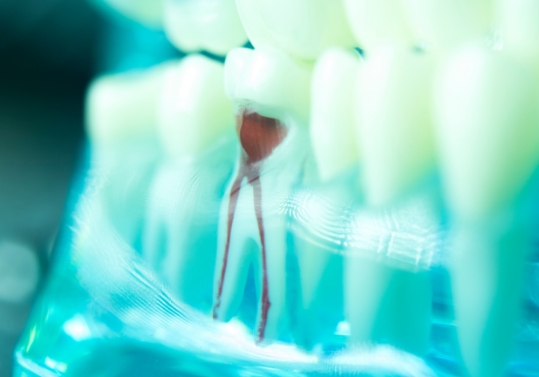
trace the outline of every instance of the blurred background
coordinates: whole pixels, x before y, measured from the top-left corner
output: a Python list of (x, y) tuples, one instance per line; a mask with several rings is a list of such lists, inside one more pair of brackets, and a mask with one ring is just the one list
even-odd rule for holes
[(145, 28), (123, 18), (96, 1), (74, 0), (0, 0), (0, 377), (11, 376), (12, 351), (28, 316), (33, 300), (47, 274), (49, 256), (64, 213), (64, 205), (72, 177), (85, 144), (84, 135), (84, 98), (87, 85), (95, 75), (105, 72), (147, 67), (177, 54), (166, 40), (162, 32)]

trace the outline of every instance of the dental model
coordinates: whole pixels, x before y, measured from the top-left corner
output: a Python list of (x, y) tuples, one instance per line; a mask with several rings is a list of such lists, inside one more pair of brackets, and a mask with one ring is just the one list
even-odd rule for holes
[(230, 176), (233, 164), (234, 152), (229, 146), (234, 129), (234, 115), (231, 101), (225, 95), (223, 84), (224, 80), (224, 68), (222, 64), (199, 55), (191, 55), (171, 66), (167, 73), (160, 106), (158, 126), (160, 139), (166, 153), (165, 159), (156, 173), (150, 190), (144, 235), (143, 254), (153, 268), (165, 281), (182, 301), (194, 307), (205, 310), (211, 309), (212, 293), (212, 278), (217, 247), (217, 229), (220, 202), (225, 181)]

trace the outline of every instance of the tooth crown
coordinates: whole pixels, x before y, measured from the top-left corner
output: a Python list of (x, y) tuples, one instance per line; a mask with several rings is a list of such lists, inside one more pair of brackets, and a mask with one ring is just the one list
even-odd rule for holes
[(333, 46), (352, 47), (354, 43), (352, 35), (346, 22), (344, 10), (340, 1), (332, 0), (236, 0), (242, 21), (245, 27), (250, 40), (256, 48), (263, 47), (271, 47), (280, 49), (293, 56), (300, 59), (313, 60), (328, 47)]
[(161, 141), (170, 156), (197, 156), (222, 136), (228, 132), (232, 133), (234, 129), (234, 116), (232, 103), (225, 95), (223, 84), (224, 76), (224, 68), (222, 64), (199, 55), (190, 55), (168, 70), (166, 78), (166, 84), (160, 97), (161, 101), (159, 116), (159, 128)]
[(441, 70), (436, 89), (436, 110), (438, 138), (440, 148), (441, 166), (449, 205), (457, 215), (467, 218), (483, 218), (510, 205), (522, 188), (539, 161), (538, 90), (535, 76), (506, 54), (488, 51), (482, 47), (469, 46), (457, 53)]
[(358, 161), (358, 154), (355, 135), (354, 112), (356, 93), (355, 86), (360, 65), (360, 60), (358, 54), (352, 51), (334, 48), (327, 51), (319, 58), (314, 69), (311, 94), (311, 122), (310, 127), (311, 139), (321, 179), (325, 181), (332, 179), (344, 171)]
[(189, 52), (204, 50), (220, 55), (225, 55), (232, 48), (241, 46), (247, 42), (247, 37), (240, 20), (234, 0), (164, 0), (164, 21), (165, 31), (172, 43), (181, 50)]
[(86, 126), (92, 142), (97, 145), (122, 143), (131, 140), (138, 139), (154, 134), (158, 116), (158, 100), (163, 84), (168, 64), (163, 64), (145, 72), (133, 72), (102, 77), (94, 81), (89, 88), (86, 100)]
[(252, 102), (265, 109), (265, 116), (281, 118), (283, 109), (296, 116), (305, 124), (309, 118), (310, 106), (309, 96), (311, 75), (311, 67), (297, 62), (279, 51), (268, 48), (257, 48), (256, 50), (236, 49), (230, 52), (225, 63), (225, 86), (228, 97), (239, 103), (246, 101)]
[(413, 54), (406, 49), (388, 46), (383, 46), (373, 51), (366, 60), (358, 79), (358, 98), (357, 115), (359, 131), (358, 136), (362, 159), (363, 174), (362, 179), (367, 200), (372, 205), (388, 205), (408, 190), (431, 169), (435, 167), (435, 152), (430, 101), (432, 62), (427, 56)]
[(343, 0), (349, 22), (354, 34), (356, 40), (362, 48), (368, 51), (378, 46), (386, 44), (394, 44), (403, 45), (411, 48), (414, 43), (414, 37), (408, 24), (405, 13), (400, 0)]
[(435, 47), (444, 49), (456, 47), (462, 43), (480, 38), (485, 38), (491, 26), (493, 13), (493, 6), (496, 0), (402, 0), (410, 23), (418, 39)]

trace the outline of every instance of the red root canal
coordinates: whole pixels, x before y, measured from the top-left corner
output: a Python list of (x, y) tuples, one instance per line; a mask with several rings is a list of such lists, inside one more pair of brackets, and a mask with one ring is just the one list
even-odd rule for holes
[(232, 228), (242, 182), (246, 177), (249, 184), (253, 187), (254, 205), (261, 245), (261, 252), (263, 273), (261, 303), (261, 317), (257, 332), (257, 342), (261, 343), (264, 339), (269, 309), (271, 305), (269, 298), (269, 289), (267, 269), (267, 255), (263, 217), (262, 198), (262, 187), (260, 181), (260, 170), (264, 160), (270, 156), (274, 149), (278, 147), (287, 135), (287, 128), (277, 119), (265, 117), (255, 112), (244, 110), (237, 118), (237, 130), (243, 150), (239, 170), (230, 192), (226, 241), (216, 300), (213, 309), (213, 317), (217, 320), (222, 294), (228, 260)]

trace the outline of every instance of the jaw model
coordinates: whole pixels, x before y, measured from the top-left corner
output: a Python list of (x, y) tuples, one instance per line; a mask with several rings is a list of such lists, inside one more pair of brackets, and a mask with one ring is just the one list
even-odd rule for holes
[[(188, 240), (189, 230), (177, 231), (194, 217), (195, 209), (182, 206), (180, 220), (164, 210), (149, 211), (156, 223), (172, 224), (169, 234), (182, 234), (179, 241), (168, 246), (166, 263), (174, 271), (163, 272), (173, 287), (198, 286), (201, 297), (210, 295), (213, 318), (228, 321), (239, 312), (251, 264), (258, 293), (258, 315), (255, 331), (258, 342), (279, 338), (289, 319), (287, 270), (288, 236), (295, 221), (285, 208), (299, 198), (296, 188), (309, 182), (308, 164), (314, 159), (318, 172), (312, 189), (347, 183), (346, 175), (359, 176), (360, 188), (352, 195), (356, 203), (340, 231), (347, 229), (340, 246), (334, 249), (343, 255), (340, 265), (333, 265), (334, 256), (317, 246), (295, 243), (304, 316), (319, 313), (315, 299), (338, 280), (333, 296), (343, 295), (351, 343), (388, 343), (420, 356), (426, 354), (431, 318), (431, 287), (427, 271), (431, 255), (440, 245), (443, 211), (449, 213), (452, 280), (457, 326), (463, 359), (471, 377), (501, 376), (512, 352), (514, 326), (519, 317), (520, 295), (525, 260), (536, 218), (525, 210), (533, 200), (526, 190), (539, 161), (539, 99), (536, 70), (538, 60), (537, 6), (526, 0), (476, 1), (377, 0), (310, 1), (239, 0), (219, 3), (233, 21), (236, 9), (255, 50), (234, 49), (228, 53), (223, 78), (227, 97), (234, 103), (238, 148), (233, 171), (215, 177), (212, 195), (223, 199), (213, 224), (200, 234), (202, 238), (219, 229), (214, 249), (196, 255)], [(217, 142), (220, 126), (230, 125), (231, 104), (215, 122), (198, 119), (208, 134), (194, 132), (184, 139), (163, 131), (163, 140), (171, 160), (203, 155)], [(185, 36), (169, 24), (168, 29), (178, 46), (224, 53), (243, 38), (239, 31), (219, 47), (212, 32), (201, 39), (183, 40)], [(144, 253), (158, 271), (163, 260), (158, 258), (159, 230), (149, 229)], [(504, 51), (489, 51), (484, 42), (492, 25), (498, 24), (503, 32)], [(187, 124), (205, 107), (218, 108), (227, 101), (221, 96), (181, 114), (178, 121)], [(310, 229), (323, 229), (324, 216), (334, 219), (335, 211), (309, 219)], [(440, 172), (442, 194), (428, 183), (434, 171)], [(199, 274), (185, 272), (202, 262), (212, 267)], [(363, 61), (349, 48), (357, 43), (367, 52)], [(170, 14), (182, 18), (175, 10), (187, 5), (169, 0)], [(208, 65), (204, 75), (215, 78), (202, 93), (219, 80)], [(176, 292), (185, 302), (194, 301), (182, 287)], [(158, 183), (154, 183), (155, 199), (168, 183)], [(189, 176), (188, 169), (171, 180), (178, 182)], [(228, 182), (223, 194), (215, 194), (220, 182)], [(213, 294), (206, 283), (213, 271)], [(335, 199), (342, 191), (323, 191)], [(411, 51), (417, 45), (428, 47), (420, 53)], [(195, 96), (202, 104), (204, 95)]]

